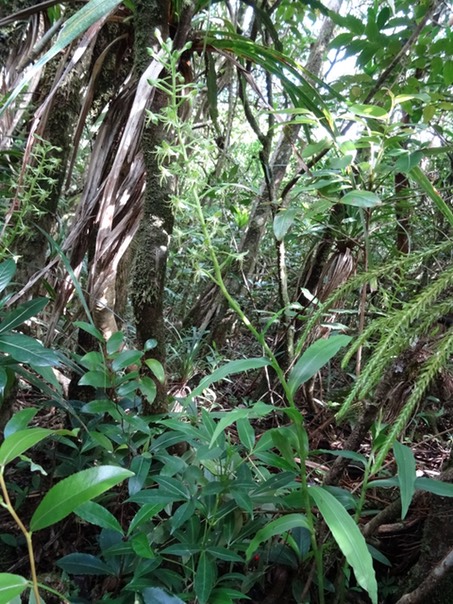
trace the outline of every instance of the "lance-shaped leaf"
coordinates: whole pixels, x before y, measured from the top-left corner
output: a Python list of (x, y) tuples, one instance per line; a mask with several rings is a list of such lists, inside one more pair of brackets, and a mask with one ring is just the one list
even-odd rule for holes
[(7, 604), (22, 593), (29, 586), (29, 582), (24, 577), (9, 573), (0, 573), (0, 604)]
[(301, 385), (313, 377), (340, 349), (348, 344), (351, 339), (351, 336), (341, 335), (337, 335), (326, 339), (320, 339), (315, 342), (303, 353), (290, 373), (288, 381), (288, 387), (293, 395)]
[(353, 569), (358, 584), (367, 591), (373, 604), (378, 604), (377, 584), (371, 556), (365, 540), (356, 523), (343, 506), (333, 495), (323, 488), (314, 486), (309, 489), (310, 495), (323, 517), (334, 538), (349, 564)]
[(248, 562), (256, 550), (262, 542), (266, 541), (276, 535), (280, 535), (297, 527), (301, 528), (310, 529), (305, 516), (305, 515), (296, 513), (286, 515), (271, 522), (263, 528), (258, 531), (246, 550), (246, 558)]
[(401, 503), (402, 509), (401, 514), (401, 518), (404, 519), (411, 503), (415, 491), (416, 471), (416, 464), (414, 456), (410, 448), (396, 441), (394, 442), (393, 449), (398, 468), (398, 480), (400, 489)]
[(41, 428), (32, 428), (17, 431), (6, 438), (0, 447), (0, 466), (4, 466), (11, 461), (51, 434), (53, 430)]
[(35, 298), (37, 299), (29, 300), (4, 316), (0, 324), (0, 334), (14, 329), (29, 319), (33, 317), (45, 307), (48, 302), (48, 298)]
[(14, 276), (16, 269), (16, 264), (12, 259), (8, 259), (0, 264), (0, 292), (2, 292), (9, 284)]
[(0, 335), (0, 351), (8, 354), (16, 361), (22, 363), (27, 363), (36, 367), (58, 365), (60, 361), (56, 354), (53, 351), (46, 348), (38, 341), (28, 336), (21, 334), (14, 333), (12, 334), (4, 334)]
[(93, 499), (134, 474), (130, 471), (116, 466), (99, 466), (78, 472), (62, 480), (50, 489), (41, 502), (32, 517), (29, 528), (33, 532), (54, 524), (67, 516), (85, 502)]

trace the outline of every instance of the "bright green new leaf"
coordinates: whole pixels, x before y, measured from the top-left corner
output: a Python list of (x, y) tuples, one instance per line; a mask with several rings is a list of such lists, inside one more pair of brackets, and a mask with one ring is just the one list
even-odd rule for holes
[(372, 208), (381, 205), (381, 200), (375, 193), (368, 191), (359, 190), (355, 190), (347, 193), (340, 199), (341, 203), (357, 207), (364, 208)]
[(394, 442), (393, 449), (398, 469), (398, 479), (400, 491), (402, 511), (401, 512), (401, 518), (404, 519), (411, 503), (415, 491), (416, 471), (416, 464), (414, 456), (410, 448), (396, 441)]
[(48, 298), (36, 298), (26, 302), (4, 316), (0, 324), (0, 334), (14, 329), (29, 319), (33, 317), (38, 313), (48, 304)]
[(149, 541), (148, 536), (144, 533), (137, 533), (131, 540), (132, 549), (136, 555), (140, 558), (148, 559), (152, 559), (156, 557), (156, 555), (153, 550)]
[(297, 209), (293, 208), (283, 210), (279, 211), (276, 215), (273, 222), (273, 227), (275, 238), (279, 241), (283, 240), (283, 239), (293, 224), (297, 213)]
[(349, 107), (349, 110), (356, 116), (377, 119), (388, 119), (388, 112), (383, 108), (378, 106), (372, 105), (358, 104), (354, 104)]
[(103, 493), (124, 480), (130, 477), (133, 473), (128, 470), (115, 466), (105, 465), (84, 470), (65, 478), (51, 488), (41, 502), (32, 517), (30, 524), (30, 530), (34, 532), (56, 523), (70, 514), (79, 506)]
[(297, 527), (309, 529), (309, 527), (305, 515), (296, 513), (283, 516), (271, 522), (263, 528), (258, 531), (246, 550), (246, 560), (249, 561), (260, 544), (276, 535), (280, 535)]
[(4, 291), (4, 289), (8, 286), (15, 274), (16, 270), (16, 265), (12, 258), (0, 263), (0, 292)]
[(212, 384), (223, 379), (229, 375), (263, 367), (270, 365), (270, 361), (266, 358), (260, 357), (258, 358), (242, 359), (231, 361), (222, 366), (201, 380), (200, 384), (194, 389), (188, 397), (188, 401), (202, 394), (202, 392)]
[(10, 95), (7, 101), (0, 110), (0, 116), (13, 102), (31, 80), (40, 70), (43, 66), (60, 52), (74, 40), (84, 33), (91, 26), (114, 9), (122, 0), (91, 0), (74, 14), (65, 22), (57, 40), (46, 53), (37, 60), (33, 67), (26, 71), (25, 75)]
[(0, 466), (4, 466), (48, 436), (53, 432), (52, 430), (40, 428), (33, 428), (16, 431), (5, 439), (0, 447)]
[(330, 493), (321, 487), (314, 486), (309, 488), (310, 495), (323, 517), (334, 538), (349, 564), (353, 569), (358, 584), (367, 591), (373, 604), (378, 604), (377, 584), (371, 556), (364, 538), (357, 525), (339, 501)]
[(0, 573), (0, 604), (9, 604), (13, 599), (21, 594), (26, 588), (30, 586), (29, 581), (23, 577), (18, 575), (7, 573)]
[(25, 363), (39, 367), (42, 366), (54, 366), (59, 364), (60, 360), (53, 351), (46, 348), (38, 341), (28, 336), (22, 334), (14, 333), (12, 334), (4, 334), (0, 335), (0, 352), (3, 352), (11, 356), (13, 360), (21, 363)]
[(339, 350), (350, 342), (351, 337), (344, 335), (336, 335), (326, 339), (320, 339), (315, 342), (304, 352), (290, 372), (288, 382), (288, 386), (293, 395), (301, 385), (313, 377), (332, 358), (336, 355)]
[(146, 358), (145, 363), (147, 365), (159, 382), (163, 384), (165, 381), (165, 372), (163, 367), (161, 363), (156, 359), (147, 359)]
[(194, 581), (194, 588), (199, 604), (208, 604), (210, 595), (215, 584), (217, 572), (216, 565), (213, 559), (203, 551), (200, 555)]
[(118, 521), (112, 513), (98, 503), (91, 501), (87, 501), (79, 506), (74, 511), (75, 514), (87, 522), (105, 529), (109, 529), (119, 533), (123, 534), (122, 528)]

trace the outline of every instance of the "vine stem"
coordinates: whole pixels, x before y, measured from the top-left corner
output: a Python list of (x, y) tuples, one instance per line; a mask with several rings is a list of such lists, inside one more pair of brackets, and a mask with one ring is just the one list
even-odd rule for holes
[(5, 507), (13, 518), (16, 523), (23, 534), (26, 540), (30, 565), (33, 588), (36, 604), (40, 604), (40, 599), (37, 575), (36, 570), (34, 553), (32, 541), (32, 533), (28, 531), (16, 512), (10, 500), (6, 484), (4, 478), (4, 466), (2, 466), (0, 473), (0, 483), (2, 494), (4, 500), (3, 507)]

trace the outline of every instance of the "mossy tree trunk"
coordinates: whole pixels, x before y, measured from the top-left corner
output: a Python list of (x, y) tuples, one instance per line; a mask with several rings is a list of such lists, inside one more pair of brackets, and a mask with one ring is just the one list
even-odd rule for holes
[[(155, 339), (158, 345), (147, 354), (165, 365), (164, 291), (168, 251), (174, 220), (170, 199), (171, 191), (171, 183), (162, 179), (156, 150), (170, 135), (160, 122), (145, 126), (141, 142), (146, 172), (146, 185), (144, 197), (143, 216), (134, 244), (135, 252), (135, 260), (133, 269), (131, 297), (136, 325), (138, 345), (143, 346), (148, 339)], [(165, 0), (142, 0), (137, 4), (135, 57), (138, 70), (142, 74), (150, 62), (146, 48), (154, 45), (152, 37), (156, 28), (160, 28), (160, 33), (165, 40), (170, 34), (170, 28), (174, 34), (175, 47), (180, 47), (185, 43), (190, 26), (192, 10), (191, 4), (186, 4), (177, 23), (170, 23), (171, 8), (170, 3)], [(158, 383), (157, 388), (157, 397), (152, 405), (146, 404), (144, 408), (145, 413), (159, 413), (166, 410), (166, 385)], [(155, 114), (160, 112), (167, 104), (167, 96), (162, 92), (156, 89), (150, 110)]]

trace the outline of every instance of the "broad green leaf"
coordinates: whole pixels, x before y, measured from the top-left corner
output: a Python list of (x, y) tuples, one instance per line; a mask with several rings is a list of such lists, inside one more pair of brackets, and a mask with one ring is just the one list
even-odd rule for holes
[(0, 466), (4, 466), (54, 432), (52, 430), (41, 428), (30, 428), (15, 432), (6, 438), (5, 439), (0, 447)]
[(416, 464), (414, 456), (410, 448), (396, 441), (394, 442), (393, 449), (398, 469), (398, 479), (399, 483), (402, 509), (401, 514), (401, 518), (404, 519), (411, 503), (415, 491), (416, 469)]
[(151, 378), (147, 376), (143, 376), (140, 380), (139, 385), (139, 389), (144, 396), (145, 396), (149, 403), (153, 402), (156, 396), (157, 392), (156, 384), (154, 382)]
[(354, 104), (349, 106), (350, 112), (357, 116), (364, 117), (368, 117), (376, 119), (388, 119), (388, 112), (383, 108), (378, 106), (372, 105)]
[(195, 503), (191, 500), (186, 502), (181, 505), (173, 512), (170, 520), (171, 530), (170, 534), (172, 534), (180, 527), (184, 524), (194, 515), (195, 511)]
[(163, 367), (161, 363), (156, 359), (147, 359), (146, 358), (145, 363), (147, 365), (159, 382), (163, 384), (165, 381), (165, 372)]
[(28, 301), (20, 305), (19, 307), (8, 313), (4, 316), (0, 324), (0, 333), (4, 333), (12, 330), (19, 326), (29, 319), (33, 317), (38, 313), (48, 304), (48, 298), (37, 298)]
[(271, 522), (263, 528), (258, 531), (250, 543), (246, 551), (246, 558), (247, 562), (250, 561), (254, 553), (260, 545), (262, 543), (270, 539), (276, 535), (281, 535), (297, 527), (309, 528), (305, 515), (297, 513), (285, 515)]
[(69, 574), (80, 575), (115, 575), (114, 571), (101, 560), (95, 556), (90, 554), (78, 553), (72, 553), (62, 558), (56, 562), (56, 565)]
[(60, 361), (57, 355), (53, 351), (46, 348), (39, 342), (33, 338), (22, 334), (15, 334), (4, 334), (0, 335), (0, 351), (8, 354), (16, 361), (22, 363), (26, 363), (37, 366), (53, 366), (58, 365)]
[(217, 424), (212, 435), (209, 446), (212, 447), (218, 438), (224, 431), (228, 427), (240, 419), (249, 417), (252, 418), (257, 418), (264, 417), (275, 410), (274, 406), (266, 404), (260, 401), (252, 406), (254, 407), (235, 409), (226, 413), (226, 414)]
[(16, 412), (14, 414), (10, 420), (7, 423), (4, 430), (4, 437), (6, 438), (12, 434), (20, 430), (25, 430), (30, 422), (39, 410), (36, 408), (29, 407)]
[(442, 497), (453, 497), (453, 484), (440, 481), (441, 480), (436, 480), (425, 477), (418, 477), (415, 482), (415, 489), (426, 491)]
[(114, 332), (106, 342), (106, 350), (108, 354), (112, 354), (119, 351), (123, 342), (124, 338), (124, 333), (120, 332)]
[(298, 211), (294, 208), (290, 208), (279, 211), (276, 215), (273, 222), (273, 228), (275, 237), (277, 241), (281, 241), (285, 236), (290, 228), (293, 224)]
[(80, 329), (81, 329), (86, 332), (92, 336), (98, 341), (102, 343), (104, 342), (104, 338), (101, 332), (91, 324), (83, 321), (75, 321), (73, 324)]
[(105, 529), (109, 529), (119, 533), (123, 534), (122, 528), (118, 521), (112, 513), (104, 507), (97, 503), (92, 501), (86, 501), (86, 502), (74, 509), (74, 513), (87, 522)]
[(350, 342), (351, 337), (344, 335), (336, 335), (326, 339), (320, 339), (315, 342), (304, 352), (290, 372), (288, 380), (288, 387), (293, 395), (301, 385), (313, 377), (332, 358), (336, 355), (339, 350)]
[(443, 66), (443, 75), (444, 81), (446, 86), (450, 86), (453, 82), (453, 60), (445, 60)]
[(0, 292), (4, 291), (4, 289), (8, 286), (15, 274), (16, 270), (16, 265), (12, 258), (0, 263)]
[(132, 350), (124, 350), (116, 355), (112, 363), (112, 371), (119, 371), (128, 367), (131, 365), (134, 365), (138, 363), (144, 354), (142, 351)]
[(95, 370), (93, 371), (89, 371), (82, 376), (79, 381), (78, 384), (82, 386), (90, 386), (96, 388), (100, 388), (105, 389), (111, 386), (111, 377), (103, 370)]
[(217, 572), (216, 565), (211, 556), (204, 551), (202, 551), (199, 557), (197, 568), (194, 581), (194, 588), (199, 604), (208, 604), (210, 595), (215, 584)]
[(0, 604), (8, 604), (15, 598), (21, 594), (30, 584), (28, 580), (21, 576), (8, 573), (0, 573)]
[(263, 367), (270, 365), (270, 361), (267, 358), (261, 357), (259, 358), (243, 359), (231, 361), (216, 370), (201, 380), (200, 384), (192, 391), (188, 398), (190, 400), (202, 394), (202, 392), (212, 384), (223, 379), (229, 375)]
[(344, 556), (354, 572), (358, 584), (367, 591), (373, 604), (378, 604), (377, 584), (371, 556), (368, 549), (366, 542), (357, 525), (345, 509), (333, 495), (321, 487), (314, 486), (309, 488), (310, 495), (322, 516)]
[(104, 356), (99, 352), (95, 351), (91, 351), (84, 355), (80, 360), (80, 364), (87, 369), (92, 371), (101, 370), (105, 367), (105, 361)]
[(25, 87), (44, 65), (59, 53), (74, 40), (85, 32), (90, 26), (113, 10), (114, 8), (120, 4), (121, 0), (91, 0), (83, 6), (65, 22), (56, 42), (51, 47), (48, 51), (37, 60), (31, 68), (26, 71), (22, 79), (9, 96), (7, 101), (0, 110), (0, 116), (4, 112), (6, 108), (12, 104)]
[(142, 595), (144, 604), (185, 604), (181, 599), (175, 596), (170, 595), (161, 588), (149, 587), (142, 590)]
[(398, 157), (397, 162), (396, 160), (394, 171), (397, 172), (407, 173), (411, 171), (415, 167), (419, 164), (424, 155), (423, 151), (416, 151), (412, 153), (404, 153)]
[(355, 190), (347, 193), (340, 199), (340, 202), (344, 204), (362, 208), (372, 208), (381, 205), (381, 199), (374, 193), (369, 191)]
[(32, 517), (30, 524), (30, 530), (34, 532), (56, 523), (70, 514), (80, 505), (98, 496), (132, 475), (131, 471), (115, 466), (109, 466), (105, 465), (81, 471), (62, 480), (51, 488), (44, 497)]

